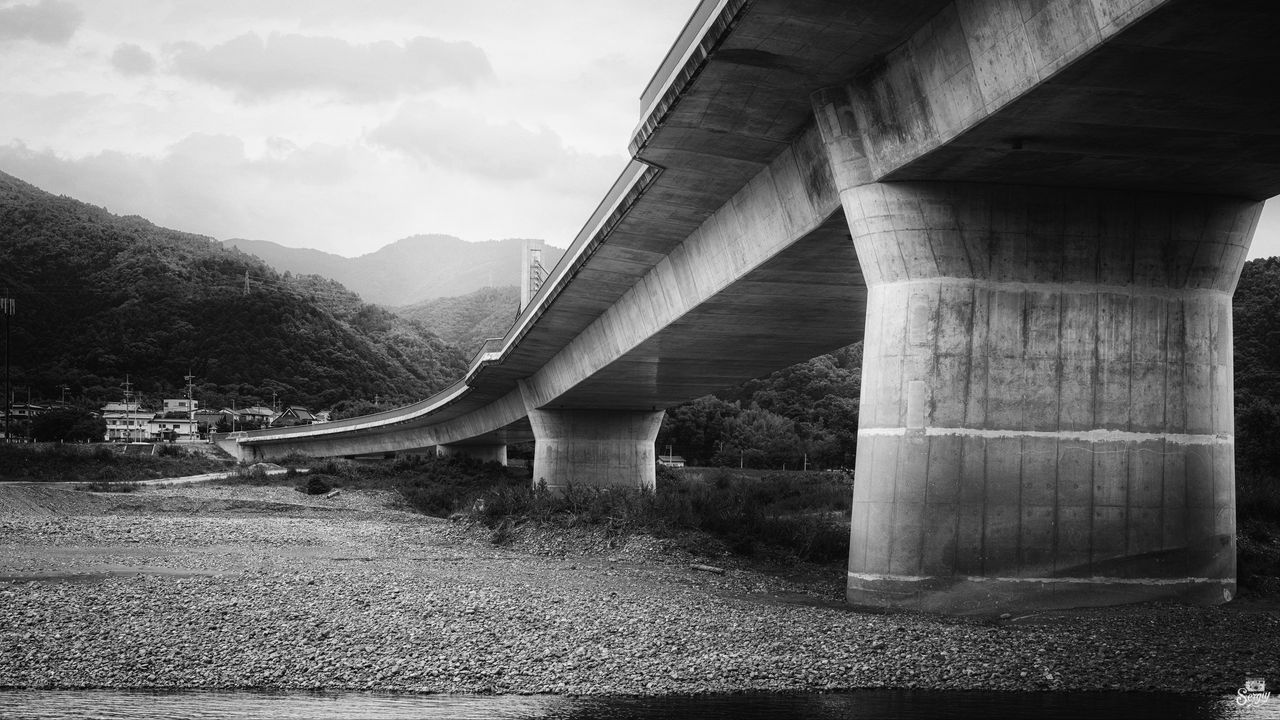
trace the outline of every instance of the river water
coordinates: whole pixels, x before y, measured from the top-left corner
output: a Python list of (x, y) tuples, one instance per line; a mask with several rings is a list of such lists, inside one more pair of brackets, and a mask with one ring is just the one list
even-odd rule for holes
[(659, 719), (734, 720), (801, 718), (852, 720), (878, 718), (1032, 718), (1036, 720), (1161, 718), (1167, 720), (1210, 720), (1280, 718), (1280, 698), (1266, 699), (1256, 696), (1248, 706), (1238, 705), (1235, 695), (1202, 696), (1144, 693), (1019, 693), (870, 690), (828, 694), (635, 697), (486, 696), (419, 696), (352, 693), (150, 692), (22, 690), (0, 692), (0, 718), (31, 720), (203, 719), (234, 720), (244, 718), (374, 720), (566, 720), (606, 718), (621, 720)]

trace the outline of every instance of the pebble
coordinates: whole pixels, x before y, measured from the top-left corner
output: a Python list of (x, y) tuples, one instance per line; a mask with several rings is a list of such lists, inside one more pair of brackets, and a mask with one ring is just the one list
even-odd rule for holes
[(694, 693), (828, 691), (867, 687), (1011, 690), (1143, 690), (1232, 693), (1246, 675), (1280, 678), (1280, 614), (1273, 609), (1205, 608), (1159, 605), (984, 620), (862, 613), (836, 605), (838, 580), (815, 584), (786, 579), (728, 558), (714, 558), (723, 575), (691, 570), (692, 558), (665, 550), (659, 540), (523, 529), (515, 545), (495, 547), (482, 527), (427, 518), (387, 507), (387, 496), (361, 491), (291, 504), (287, 488), (189, 488), (138, 492), (126, 504), (84, 515), (0, 513), (0, 688), (148, 688), (368, 690), (423, 693), (690, 694)]

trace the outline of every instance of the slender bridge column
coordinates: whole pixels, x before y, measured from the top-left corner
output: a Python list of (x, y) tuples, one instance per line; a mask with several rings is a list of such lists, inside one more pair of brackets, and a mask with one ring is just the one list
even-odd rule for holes
[(867, 183), (857, 141), (816, 103), (852, 236), (869, 290), (847, 593), (849, 601), (957, 613), (1009, 608), (1065, 607), (1170, 597), (1208, 603), (1224, 602), (1236, 593), (1231, 298), (1262, 204), (1228, 198), (1083, 189), (948, 183)]

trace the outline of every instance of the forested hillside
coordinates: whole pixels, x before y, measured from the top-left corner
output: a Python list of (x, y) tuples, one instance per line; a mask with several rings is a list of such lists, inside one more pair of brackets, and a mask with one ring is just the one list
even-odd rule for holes
[(459, 378), (465, 367), (464, 355), (417, 323), (363, 302), (336, 282), (316, 277), (279, 274), (257, 259), (208, 238), (160, 228), (139, 217), (120, 217), (70, 198), (54, 196), (0, 172), (0, 295), (16, 299), (11, 357), (14, 392), (21, 399), (58, 399), (65, 384), (68, 396), (93, 404), (119, 399), (126, 376), (148, 397), (175, 396), (188, 373), (195, 375), (196, 397), (206, 406), (259, 404), (273, 399), (320, 409), (348, 399), (417, 400)]
[(485, 288), (459, 297), (440, 298), (396, 309), (396, 314), (421, 322), (447, 342), (456, 345), (469, 355), (477, 352), (485, 339), (503, 337), (515, 321), (519, 302), (519, 288), (513, 286)]

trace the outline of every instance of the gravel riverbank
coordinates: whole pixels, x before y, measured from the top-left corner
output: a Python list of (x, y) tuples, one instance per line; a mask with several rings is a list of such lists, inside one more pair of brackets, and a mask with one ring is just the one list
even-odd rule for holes
[(654, 540), (639, 537), (618, 546), (538, 536), (495, 547), (480, 529), (397, 510), (390, 495), (356, 491), (328, 499), (307, 497), (287, 488), (192, 486), (107, 495), (52, 488), (0, 486), (0, 688), (179, 688), (352, 689), (412, 692), (630, 694), (829, 690), (868, 687), (1017, 690), (1153, 690), (1231, 694), (1247, 676), (1280, 679), (1280, 613), (1273, 604), (1238, 603), (1214, 609), (1162, 605), (1048, 614), (991, 621), (858, 612), (839, 605), (837, 577), (809, 584), (739, 566), (722, 575), (690, 570), (691, 558), (661, 552)]

